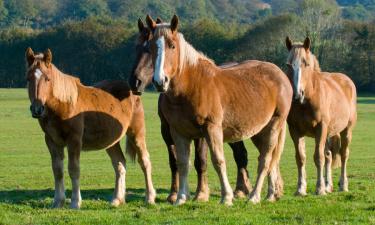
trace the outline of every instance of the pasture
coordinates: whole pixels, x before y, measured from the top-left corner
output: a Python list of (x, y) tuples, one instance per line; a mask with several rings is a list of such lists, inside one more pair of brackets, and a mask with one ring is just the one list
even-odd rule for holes
[[(297, 171), (294, 156), (294, 148), (287, 134), (286, 145), (281, 160), (281, 170), (285, 185), (285, 192), (281, 200), (275, 203), (262, 202), (257, 205), (248, 204), (246, 199), (235, 200), (232, 208), (217, 204), (220, 198), (220, 183), (210, 161), (209, 164), (209, 184), (211, 195), (209, 203), (197, 203), (190, 201), (181, 207), (175, 207), (166, 202), (170, 184), (170, 174), (167, 151), (160, 134), (160, 127), (157, 112), (157, 93), (145, 93), (142, 97), (145, 108), (147, 132), (147, 143), (151, 158), (153, 170), (152, 176), (157, 193), (156, 205), (150, 206), (144, 205), (144, 179), (140, 166), (128, 160), (126, 177), (127, 195), (127, 203), (117, 208), (112, 208), (109, 203), (114, 186), (114, 174), (110, 160), (105, 151), (95, 151), (81, 153), (81, 174), (82, 208), (78, 211), (69, 209), (68, 199), (64, 209), (49, 209), (53, 199), (53, 179), (49, 153), (44, 142), (43, 134), (36, 120), (31, 118), (26, 89), (0, 89), (0, 224), (174, 224), (346, 224), (375, 224), (375, 138), (375, 96), (363, 96), (358, 99), (358, 123), (354, 130), (348, 167), (349, 185), (349, 193), (338, 193), (338, 168), (333, 173), (335, 192), (326, 196), (314, 196), (316, 175), (313, 159), (313, 139), (307, 138), (307, 167), (308, 197), (294, 197), (297, 181)], [(257, 152), (250, 141), (245, 141), (248, 149), (250, 178), (253, 185), (255, 181)], [(225, 144), (225, 150), (229, 179), (233, 188), (235, 186), (236, 170), (231, 150)], [(196, 185), (196, 174), (191, 162), (189, 177), (190, 191), (193, 196)], [(67, 189), (67, 198), (69, 199), (71, 186), (67, 170), (67, 160), (65, 160), (65, 185)], [(263, 189), (262, 197), (265, 197), (266, 184)]]

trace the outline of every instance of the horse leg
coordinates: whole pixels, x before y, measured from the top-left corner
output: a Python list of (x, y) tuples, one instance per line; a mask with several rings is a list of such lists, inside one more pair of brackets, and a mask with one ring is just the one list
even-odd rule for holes
[(325, 145), (327, 137), (327, 128), (326, 124), (322, 123), (320, 123), (317, 128), (315, 136), (315, 144), (314, 161), (317, 169), (317, 173), (316, 194), (319, 195), (325, 195), (326, 193), (325, 189), (324, 176), (325, 153), (324, 155), (325, 148)]
[(352, 129), (348, 127), (343, 131), (341, 133), (341, 147), (340, 151), (341, 157), (341, 172), (339, 192), (340, 191), (348, 192), (348, 181), (346, 168), (347, 164), (347, 161), (349, 157), (349, 149), (348, 145), (350, 144), (352, 137)]
[(228, 180), (226, 169), (226, 165), (223, 148), (223, 136), (222, 127), (210, 123), (207, 127), (206, 139), (211, 152), (211, 159), (215, 169), (219, 176), (220, 181), (221, 185), (221, 203), (228, 205), (232, 205), (233, 196), (233, 192)]
[(325, 149), (325, 170), (326, 174), (325, 178), (326, 192), (330, 194), (333, 190), (332, 171), (333, 156), (334, 157), (336, 156), (332, 154), (335, 153), (335, 154), (340, 151), (340, 135), (336, 135), (329, 138), (327, 138)]
[(128, 135), (127, 140), (128, 144), (130, 144), (136, 151), (138, 158), (138, 162), (141, 167), (144, 174), (146, 186), (146, 193), (145, 202), (149, 204), (154, 204), (155, 202), (156, 192), (153, 186), (151, 174), (152, 169), (149, 154), (146, 147), (145, 137), (143, 132), (136, 132), (135, 135)]
[(199, 138), (201, 139), (196, 139), (194, 140), (195, 152), (195, 156), (194, 165), (197, 172), (198, 178), (198, 182), (196, 192), (196, 196), (195, 194), (194, 200), (203, 202), (207, 202), (209, 198), (208, 178), (207, 177), (207, 160), (208, 146), (204, 138)]
[(80, 180), (79, 182), (80, 174), (80, 153), (82, 145), (82, 143), (81, 138), (74, 137), (76, 138), (71, 138), (68, 142), (68, 171), (71, 179), (72, 185), (72, 190), (71, 203), (70, 207), (74, 209), (78, 209), (80, 208), (82, 199), (81, 200), (80, 185)]
[(305, 140), (303, 136), (293, 127), (289, 125), (289, 131), (294, 144), (295, 150), (295, 157), (297, 165), (298, 171), (298, 179), (297, 190), (294, 194), (298, 196), (303, 196), (307, 195), (306, 188), (307, 190), (306, 173), (305, 167), (306, 165), (306, 161), (305, 144)]
[(284, 124), (281, 129), (278, 138), (276, 147), (272, 154), (272, 159), (270, 167), (270, 172), (268, 178), (268, 191), (267, 200), (271, 202), (273, 202), (279, 199), (283, 194), (283, 180), (281, 175), (280, 170), (279, 164), (282, 152), (283, 152), (285, 142), (286, 126), (286, 122), (284, 122)]
[[(280, 128), (278, 128), (279, 120), (274, 116), (269, 123), (261, 132), (251, 138), (253, 142), (258, 149), (260, 153), (258, 160), (258, 173), (256, 182), (255, 186), (250, 195), (249, 200), (255, 204), (260, 202), (260, 197), (261, 191), (263, 184), (265, 176), (274, 170), (271, 167), (273, 158), (272, 156), (273, 152), (276, 148), (280, 131)], [(271, 185), (275, 186), (276, 180)], [(276, 178), (275, 174), (273, 174), (273, 178)]]
[(231, 148), (233, 152), (233, 154), (237, 167), (237, 178), (236, 187), (234, 193), (234, 195), (238, 198), (242, 198), (248, 196), (252, 188), (251, 185), (247, 169), (248, 160), (247, 151), (246, 149), (243, 141), (239, 141), (239, 142), (232, 143), (228, 143)]
[(171, 171), (171, 184), (170, 193), (168, 197), (167, 196), (167, 201), (173, 204), (176, 201), (177, 197), (177, 193), (179, 185), (178, 182), (178, 173), (176, 161), (176, 147), (171, 136), (170, 131), (169, 125), (167, 124), (165, 120), (161, 119), (161, 133), (164, 141), (167, 146), (169, 159), (169, 163)]
[(65, 192), (63, 175), (64, 173), (64, 162), (63, 164), (64, 156), (64, 148), (65, 147), (56, 145), (48, 136), (45, 136), (45, 141), (49, 150), (51, 156), (52, 164), (52, 168), (54, 176), (55, 184), (55, 190), (54, 199), (52, 207), (54, 208), (58, 208), (63, 207), (63, 206), (65, 202)]
[(177, 166), (179, 173), (179, 189), (176, 202), (175, 201), (175, 205), (179, 205), (183, 204), (187, 201), (189, 197), (188, 176), (189, 165), (190, 151), (190, 146), (191, 140), (182, 136), (179, 134), (173, 129), (171, 129), (171, 134), (176, 145), (176, 152)]
[(125, 202), (126, 184), (125, 186), (126, 169), (125, 167), (126, 163), (125, 158), (121, 149), (120, 144), (121, 143), (116, 143), (116, 144), (106, 150), (107, 153), (111, 159), (113, 168), (114, 168), (116, 178), (115, 179), (115, 189), (113, 194), (113, 198), (111, 202), (112, 205), (116, 207)]

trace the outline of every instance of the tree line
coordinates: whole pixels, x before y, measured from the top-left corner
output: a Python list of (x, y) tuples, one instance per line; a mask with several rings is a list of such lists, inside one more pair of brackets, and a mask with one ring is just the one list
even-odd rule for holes
[[(215, 60), (217, 64), (232, 61), (240, 61), (248, 59), (255, 59), (269, 61), (285, 69), (285, 64), (287, 53), (284, 42), (287, 35), (293, 40), (301, 41), (308, 35), (312, 40), (312, 51), (317, 56), (324, 71), (331, 71), (342, 72), (349, 75), (355, 82), (360, 91), (375, 91), (375, 26), (374, 21), (348, 20), (343, 17), (343, 12), (335, 1), (311, 0), (301, 1), (281, 1), (287, 4), (298, 4), (292, 13), (283, 13), (282, 8), (277, 13), (263, 14), (259, 11), (253, 15), (263, 15), (252, 21), (241, 22), (237, 19), (220, 19), (213, 17), (198, 16), (194, 18), (183, 13), (179, 16), (183, 22), (180, 30), (188, 41), (198, 50)], [(8, 25), (0, 30), (0, 83), (0, 87), (26, 87), (24, 53), (26, 48), (30, 46), (37, 51), (42, 51), (48, 47), (54, 52), (53, 62), (59, 68), (66, 73), (80, 77), (82, 82), (89, 85), (104, 79), (127, 79), (134, 61), (135, 43), (138, 32), (136, 25), (136, 16), (132, 19), (120, 17), (111, 17), (93, 14), (77, 19), (70, 19), (51, 26), (44, 25), (43, 29), (22, 24)], [(166, 20), (174, 13), (172, 9), (161, 17)], [(1, 17), (1, 6), (8, 0), (0, 0), (0, 19)], [(275, 1), (264, 1), (271, 5), (276, 5)], [(54, 0), (42, 0), (48, 3)], [(206, 0), (200, 3), (208, 4)], [(102, 2), (100, 0), (89, 2)]]

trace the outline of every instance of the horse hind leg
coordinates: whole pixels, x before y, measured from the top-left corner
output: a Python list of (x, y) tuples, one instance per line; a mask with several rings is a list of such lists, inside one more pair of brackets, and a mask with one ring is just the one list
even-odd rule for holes
[(203, 139), (205, 138), (199, 138), (201, 139), (196, 139), (194, 140), (195, 152), (195, 156), (194, 165), (197, 172), (198, 178), (198, 180), (196, 192), (194, 199), (196, 201), (203, 202), (207, 202), (209, 199), (209, 189), (208, 185), (207, 168), (207, 159), (208, 147), (207, 142)]
[(340, 135), (335, 135), (337, 136), (333, 136), (328, 139), (327, 139), (325, 147), (325, 188), (327, 193), (329, 193), (333, 192), (332, 170), (332, 167), (333, 169), (335, 163), (334, 163), (336, 155), (340, 150)]
[(125, 158), (122, 151), (119, 143), (116, 143), (116, 144), (106, 150), (107, 153), (111, 159), (113, 168), (114, 168), (115, 174), (115, 187), (111, 204), (116, 207), (120, 205), (121, 204), (125, 203), (125, 199), (126, 187), (125, 183), (126, 171), (125, 167), (126, 163)]
[[(276, 165), (275, 163), (271, 163), (273, 159), (273, 152), (275, 149), (278, 141), (279, 133), (280, 128), (278, 127), (280, 122), (275, 116), (269, 123), (261, 132), (251, 138), (253, 142), (257, 148), (260, 154), (258, 158), (258, 168), (257, 172), (258, 172), (257, 178), (255, 186), (250, 195), (249, 201), (255, 204), (260, 202), (261, 196), (260, 197), (262, 186), (263, 186), (264, 178), (274, 169), (270, 167)], [(270, 184), (275, 186), (276, 180)], [(273, 178), (275, 179), (277, 175), (273, 174)], [(276, 187), (272, 187), (273, 190)]]
[(155, 204), (156, 192), (153, 186), (151, 174), (152, 170), (149, 154), (146, 147), (145, 137), (142, 133), (138, 133), (134, 135), (128, 135), (127, 138), (127, 148), (128, 152), (134, 150), (136, 151), (137, 156), (139, 165), (140, 165), (144, 174), (145, 181), (146, 185), (146, 193), (145, 202), (149, 204)]
[(339, 190), (342, 191), (346, 192), (349, 190), (348, 187), (348, 182), (346, 166), (347, 166), (347, 161), (349, 157), (349, 149), (348, 145), (350, 144), (352, 137), (352, 129), (350, 128), (346, 128), (345, 130), (341, 132), (341, 146), (340, 150), (341, 158), (341, 174), (339, 186)]
[(285, 122), (281, 129), (278, 137), (277, 144), (274, 150), (272, 155), (272, 159), (270, 168), (270, 172), (268, 178), (268, 191), (267, 200), (272, 202), (278, 200), (283, 194), (283, 187), (284, 185), (280, 170), (280, 161), (281, 155), (283, 151), (285, 142), (286, 126), (286, 122)]
[(234, 158), (237, 166), (237, 176), (236, 187), (234, 193), (235, 197), (239, 198), (243, 198), (247, 196), (248, 196), (252, 189), (247, 169), (248, 160), (247, 151), (243, 141), (233, 143), (229, 143), (229, 145), (232, 149)]

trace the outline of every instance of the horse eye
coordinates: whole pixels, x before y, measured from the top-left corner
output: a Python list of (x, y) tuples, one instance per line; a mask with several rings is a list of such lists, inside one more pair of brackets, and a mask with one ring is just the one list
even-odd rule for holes
[(175, 49), (175, 46), (173, 44), (169, 44), (169, 47), (173, 49)]

